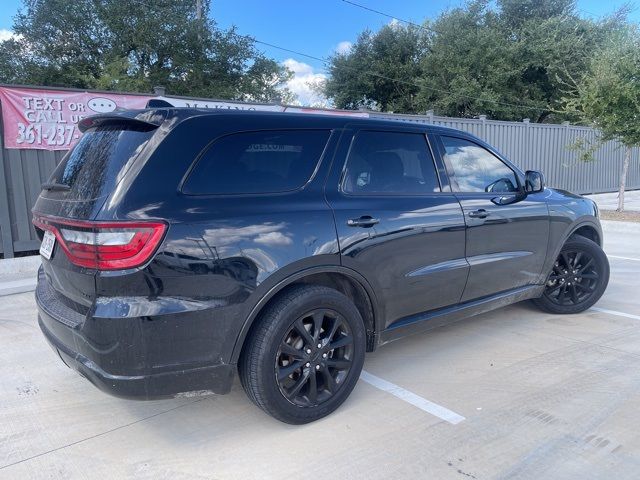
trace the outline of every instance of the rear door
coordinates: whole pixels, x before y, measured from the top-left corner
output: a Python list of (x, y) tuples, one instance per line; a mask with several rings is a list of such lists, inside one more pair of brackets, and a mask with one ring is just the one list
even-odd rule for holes
[(439, 144), (452, 188), (463, 209), (466, 226), (466, 258), (470, 265), (469, 278), (461, 301), (466, 301), (491, 295), (500, 292), (536, 283), (546, 257), (549, 228), (548, 210), (543, 193), (524, 195), (521, 189), (519, 174), (496, 154), (478, 143), (466, 138), (452, 135), (439, 135)]
[(409, 321), (420, 313), (457, 303), (463, 291), (468, 269), (464, 254), (465, 243), (464, 220), (459, 203), (451, 192), (442, 191), (432, 153), (424, 132), (417, 129), (378, 130), (363, 128), (352, 128), (343, 133), (339, 147), (326, 188), (326, 196), (334, 212), (340, 247), (342, 265), (361, 273), (373, 287), (387, 327), (400, 320)]

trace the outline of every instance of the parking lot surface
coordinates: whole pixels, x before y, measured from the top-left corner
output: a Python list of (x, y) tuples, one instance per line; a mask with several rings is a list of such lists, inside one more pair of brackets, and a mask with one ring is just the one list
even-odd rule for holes
[(580, 315), (560, 316), (542, 313), (526, 302), (465, 320), (431, 332), (397, 341), (367, 356), (363, 379), (343, 406), (328, 418), (303, 426), (289, 426), (272, 419), (250, 403), (237, 381), (230, 395), (197, 397), (148, 402), (122, 400), (105, 395), (60, 362), (43, 338), (37, 326), (33, 292), (0, 297), (0, 478), (15, 479), (47, 478), (260, 479), (268, 478), (377, 479), (401, 478), (448, 479), (638, 479), (640, 468), (640, 228), (629, 224), (605, 222), (605, 248), (611, 260), (611, 280), (607, 291), (596, 307)]

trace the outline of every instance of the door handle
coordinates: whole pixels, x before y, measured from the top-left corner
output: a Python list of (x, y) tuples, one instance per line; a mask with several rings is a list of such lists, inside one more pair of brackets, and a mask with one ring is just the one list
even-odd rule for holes
[(379, 223), (381, 220), (374, 218), (370, 216), (361, 216), (360, 218), (347, 220), (347, 225), (353, 227), (362, 227), (366, 228), (371, 227)]
[(477, 209), (479, 210), (472, 211), (468, 213), (469, 217), (476, 218), (485, 218), (489, 216), (489, 212), (484, 209)]

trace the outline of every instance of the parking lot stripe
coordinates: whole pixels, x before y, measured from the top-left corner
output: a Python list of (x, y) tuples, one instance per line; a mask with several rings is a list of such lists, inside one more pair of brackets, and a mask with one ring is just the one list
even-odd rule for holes
[(608, 254), (607, 256), (611, 258), (622, 259), (627, 260), (636, 261), (640, 262), (640, 258), (627, 257), (623, 256), (612, 255)]
[(400, 399), (415, 406), (424, 411), (433, 415), (454, 425), (459, 423), (466, 418), (440, 405), (434, 403), (417, 395), (410, 391), (367, 372), (363, 370), (360, 375), (360, 379), (369, 384), (381, 390), (391, 394)]
[(629, 318), (637, 320), (640, 320), (640, 315), (636, 315), (623, 312), (616, 311), (602, 308), (598, 307), (591, 307), (591, 310), (596, 311), (603, 313)]

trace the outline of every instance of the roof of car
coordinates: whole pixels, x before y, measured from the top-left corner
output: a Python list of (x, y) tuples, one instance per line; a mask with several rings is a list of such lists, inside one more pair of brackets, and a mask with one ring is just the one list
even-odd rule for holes
[(378, 119), (338, 113), (323, 114), (319, 113), (297, 113), (245, 110), (178, 107), (169, 107), (165, 108), (151, 108), (139, 110), (129, 110), (96, 115), (84, 119), (82, 127), (84, 129), (107, 122), (111, 122), (126, 118), (137, 123), (145, 123), (158, 126), (168, 119), (176, 118), (180, 121), (195, 117), (209, 116), (216, 119), (222, 116), (243, 119), (271, 117), (279, 127), (285, 127), (289, 123), (300, 127), (301, 119), (304, 119), (304, 126), (331, 128), (343, 128), (349, 125), (368, 125), (379, 128), (396, 128), (409, 127), (418, 128), (425, 131), (434, 132), (463, 134), (468, 137), (473, 135), (455, 129), (399, 119), (395, 120)]

